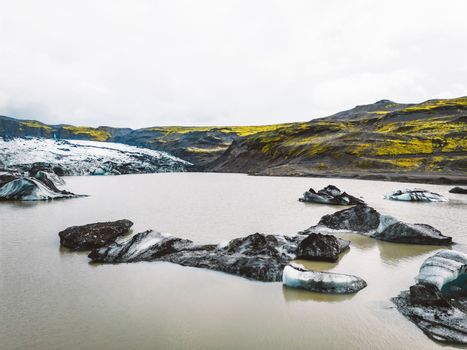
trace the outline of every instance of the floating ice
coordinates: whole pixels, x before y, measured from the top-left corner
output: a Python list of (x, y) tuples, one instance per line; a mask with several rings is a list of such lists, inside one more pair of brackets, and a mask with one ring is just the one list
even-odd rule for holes
[(439, 194), (422, 189), (416, 188), (409, 189), (397, 190), (389, 193), (384, 196), (385, 199), (397, 200), (402, 201), (412, 201), (433, 202), (444, 202), (448, 200), (446, 198)]
[(298, 288), (316, 292), (324, 293), (345, 294), (355, 293), (367, 286), (366, 282), (362, 279), (356, 276), (351, 275), (309, 270), (304, 269), (294, 263), (288, 265), (284, 268), (282, 280), (284, 285), (294, 288)]
[(65, 191), (56, 192), (49, 188), (39, 181), (33, 178), (26, 177), (14, 180), (7, 183), (0, 188), (0, 199), (5, 200), (14, 200), (33, 201), (54, 199), (61, 198), (68, 198), (77, 197), (73, 194)]
[(467, 273), (467, 255), (457, 251), (447, 250), (443, 250), (438, 252), (424, 261), (416, 278), (417, 283), (427, 283), (436, 286), (440, 291), (444, 285), (456, 279), (461, 275)]

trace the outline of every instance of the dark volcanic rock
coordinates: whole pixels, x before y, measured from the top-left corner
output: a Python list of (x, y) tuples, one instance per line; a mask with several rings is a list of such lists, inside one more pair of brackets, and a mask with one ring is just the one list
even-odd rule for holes
[(452, 306), (446, 307), (440, 307), (426, 306), (419, 304), (413, 304), (410, 300), (410, 293), (404, 290), (399, 296), (392, 298), (392, 301), (403, 315), (418, 326), (427, 336), (434, 340), (451, 343), (467, 344), (467, 317), (465, 311), (460, 310)]
[(192, 241), (175, 237), (170, 235), (160, 233), (156, 233), (151, 230), (147, 230), (123, 241), (111, 243), (107, 246), (97, 247), (90, 252), (89, 256), (93, 261), (105, 263), (126, 263), (142, 261), (152, 261), (157, 260), (164, 256), (186, 249), (190, 250), (195, 247)]
[[(402, 314), (415, 324), (433, 340), (462, 344), (467, 344), (467, 283), (465, 283), (467, 275), (467, 255), (456, 251), (443, 250), (438, 252), (424, 261), (416, 278), (417, 284), (410, 287), (410, 291), (404, 291), (392, 300)], [(459, 281), (456, 289), (448, 288)]]
[(318, 224), (336, 230), (344, 230), (360, 232), (369, 232), (376, 229), (379, 226), (381, 214), (369, 206), (359, 205), (354, 207), (336, 212), (332, 214), (326, 215), (321, 218)]
[(442, 306), (446, 307), (450, 305), (449, 304), (442, 294), (440, 290), (435, 286), (431, 284), (423, 283), (418, 283), (410, 287), (410, 302), (413, 304), (417, 304), (427, 306)]
[(112, 243), (120, 236), (127, 234), (133, 224), (131, 221), (125, 219), (111, 222), (103, 222), (90, 224), (79, 226), (73, 226), (59, 232), (61, 246), (62, 245), (66, 247), (77, 250), (82, 250), (91, 249), (104, 246)]
[(283, 284), (289, 287), (303, 289), (315, 292), (338, 294), (348, 294), (355, 293), (367, 286), (367, 283), (362, 279), (356, 276), (344, 274), (325, 272), (321, 272), (305, 269), (295, 264), (289, 264), (284, 268), (283, 275)]
[(339, 254), (348, 248), (350, 244), (350, 241), (337, 238), (332, 235), (325, 235), (317, 233), (312, 233), (299, 243), (297, 248), (296, 257), (299, 259), (325, 261), (329, 261), (333, 262), (337, 261)]
[(145, 261), (165, 261), (187, 266), (205, 268), (237, 275), (247, 278), (261, 281), (272, 282), (280, 281), (282, 277), (282, 271), (289, 261), (295, 257), (299, 237), (291, 237), (276, 235), (267, 235), (258, 233), (245, 237), (234, 239), (224, 245), (196, 245), (192, 241), (156, 232), (146, 231), (138, 234), (123, 242), (117, 242), (106, 247), (94, 249), (88, 256), (95, 262), (114, 263)]
[(306, 192), (304, 194), (299, 200), (303, 202), (309, 202), (322, 204), (343, 205), (353, 205), (364, 204), (366, 203), (362, 200), (343, 192), (337, 187), (332, 185), (328, 185), (327, 187), (316, 192), (311, 188)]
[(429, 225), (423, 224), (410, 224), (401, 222), (395, 218), (387, 215), (382, 215), (374, 209), (367, 206), (359, 205), (354, 207), (336, 212), (322, 217), (318, 224), (299, 233), (306, 234), (321, 232), (331, 233), (338, 233), (341, 231), (348, 231), (357, 232), (379, 240), (397, 243), (439, 245), (448, 245), (452, 243), (452, 238), (441, 234), (441, 232)]
[(462, 194), (467, 194), (467, 188), (456, 187), (452, 188), (449, 192), (451, 193)]
[(429, 225), (423, 224), (411, 224), (400, 222), (396, 222), (383, 230), (372, 235), (373, 238), (386, 241), (397, 243), (423, 244), (430, 245), (448, 245), (452, 243), (452, 238), (444, 235), (438, 230)]

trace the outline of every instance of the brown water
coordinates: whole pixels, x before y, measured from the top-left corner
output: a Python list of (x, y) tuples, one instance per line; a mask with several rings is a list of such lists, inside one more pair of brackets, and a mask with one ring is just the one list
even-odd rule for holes
[(67, 177), (68, 189), (91, 197), (44, 203), (0, 203), (0, 349), (330, 349), (420, 349), (451, 348), (432, 341), (394, 309), (389, 299), (411, 285), (422, 261), (439, 247), (413, 246), (379, 242), (362, 236), (350, 235), (352, 249), (337, 263), (306, 263), (309, 267), (355, 274), (368, 281), (368, 287), (353, 296), (333, 296), (283, 288), (280, 283), (261, 283), (217, 272), (157, 262), (113, 265), (90, 265), (85, 253), (74, 253), (60, 248), (57, 232), (69, 226), (99, 221), (127, 218), (135, 222), (134, 233), (150, 228), (203, 242), (218, 242), (256, 232), (292, 234), (316, 223), (323, 215), (343, 208), (301, 203), (296, 200), (308, 187), (320, 188), (331, 183), (355, 195), (361, 195), (375, 209), (407, 221), (431, 224), (459, 242), (453, 249), (467, 251), (467, 197), (448, 193), (449, 186), (423, 185), (427, 189), (442, 193), (451, 199), (448, 203), (407, 203), (383, 200), (382, 195), (387, 191), (414, 185), (385, 182), (336, 179), (257, 177), (233, 174), (207, 174), (183, 173), (102, 177)]

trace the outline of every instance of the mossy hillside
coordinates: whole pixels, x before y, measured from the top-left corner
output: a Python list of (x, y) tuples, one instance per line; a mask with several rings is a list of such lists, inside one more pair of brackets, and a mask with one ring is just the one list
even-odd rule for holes
[(199, 126), (201, 127), (193, 126), (169, 126), (146, 128), (146, 130), (160, 132), (166, 135), (171, 134), (184, 134), (198, 132), (211, 132), (232, 133), (238, 136), (242, 137), (247, 136), (261, 132), (269, 131), (273, 131), (285, 127), (289, 126), (293, 123), (285, 123), (283, 124), (262, 125), (254, 126)]
[(447, 99), (439, 99), (429, 100), (420, 104), (415, 105), (404, 108), (399, 112), (403, 113), (409, 113), (420, 112), (427, 113), (434, 112), (441, 109), (463, 109), (467, 108), (467, 97), (459, 97), (461, 98)]
[(54, 129), (51, 127), (47, 125), (37, 121), (29, 120), (25, 120), (27, 121), (22, 121), (19, 123), (18, 130), (21, 134), (23, 136), (28, 136), (43, 137), (48, 138), (53, 136)]
[(107, 141), (113, 136), (110, 132), (100, 128), (96, 128), (81, 126), (74, 126), (69, 125), (61, 127), (61, 138), (71, 138), (76, 137), (90, 140), (99, 141)]
[[(262, 132), (245, 138), (241, 145), (244, 157), (248, 154), (253, 158), (270, 160), (269, 164), (260, 164), (256, 167), (282, 167), (286, 164), (306, 164), (312, 170), (319, 171), (325, 169), (332, 170), (381, 169), (397, 171), (443, 171), (452, 166), (461, 172), (467, 158), (467, 97), (450, 100), (431, 100), (419, 105), (403, 106), (399, 110), (385, 111), (376, 110), (367, 113), (359, 107), (358, 117), (348, 121), (343, 121), (341, 116), (321, 119), (307, 123), (299, 123), (274, 131)], [(222, 164), (229, 164), (226, 159)]]
[(265, 125), (253, 126), (203, 126), (199, 127), (185, 126), (168, 126), (147, 128), (136, 130), (122, 138), (120, 142), (128, 143), (166, 151), (198, 165), (203, 165), (214, 160), (227, 150), (233, 141), (240, 138), (251, 136), (257, 133), (262, 132), (278, 131), (279, 129), (288, 127), (293, 124), (290, 123), (286, 124)]

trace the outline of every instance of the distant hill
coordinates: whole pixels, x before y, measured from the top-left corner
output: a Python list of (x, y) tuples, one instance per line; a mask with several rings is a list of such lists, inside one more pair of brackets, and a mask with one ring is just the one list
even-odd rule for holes
[(259, 133), (235, 140), (224, 154), (207, 166), (207, 170), (226, 172), (245, 172), (253, 174), (271, 175), (318, 176), (337, 176), (407, 180), (415, 182), (418, 178), (424, 181), (430, 177), (436, 177), (438, 183), (442, 176), (456, 176), (460, 182), (467, 182), (467, 96), (463, 98), (430, 100), (420, 104), (398, 104), (384, 99), (374, 104), (360, 106), (331, 116), (302, 123), (297, 123), (271, 131)]
[(34, 137), (112, 142), (116, 142), (158, 150), (164, 151), (186, 160), (198, 166), (202, 166), (218, 157), (229, 147), (233, 140), (260, 132), (273, 130), (290, 124), (281, 124), (261, 126), (207, 127), (189, 127), (173, 126), (144, 128), (135, 130), (128, 128), (117, 128), (102, 126), (95, 128), (84, 126), (62, 125), (50, 125), (34, 120), (24, 120), (0, 116), (0, 136), (15, 137)]
[(34, 120), (22, 120), (0, 116), (0, 136), (20, 137), (31, 136), (39, 137), (117, 142), (165, 151), (195, 164), (198, 170), (222, 172), (239, 172), (268, 175), (319, 176), (335, 176), (398, 179), (412, 181), (440, 178), (447, 176), (467, 181), (467, 97), (431, 100), (418, 104), (400, 104), (387, 100), (382, 100), (372, 104), (359, 106), (327, 117), (305, 122), (259, 126), (207, 127), (153, 127), (134, 130), (127, 128), (115, 128), (104, 126), (96, 128), (67, 125), (48, 125)]

